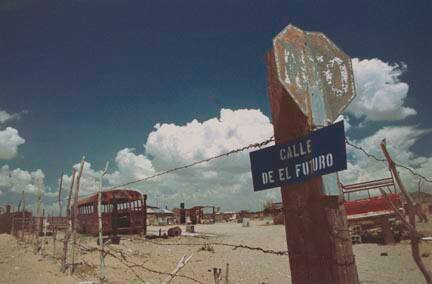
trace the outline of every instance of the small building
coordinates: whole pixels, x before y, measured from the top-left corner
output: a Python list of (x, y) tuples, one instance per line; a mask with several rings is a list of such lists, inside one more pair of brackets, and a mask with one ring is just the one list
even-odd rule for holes
[(147, 224), (155, 226), (176, 224), (177, 222), (175, 214), (171, 211), (167, 209), (155, 207), (156, 206), (147, 206)]
[(236, 220), (237, 216), (238, 215), (234, 212), (217, 212), (215, 216), (215, 221), (218, 222), (228, 222)]
[(195, 206), (191, 208), (187, 209), (184, 208), (184, 203), (182, 203), (181, 208), (177, 208), (173, 209), (173, 211), (179, 224), (185, 224), (183, 223), (190, 224), (211, 224), (215, 223), (216, 217), (216, 206)]

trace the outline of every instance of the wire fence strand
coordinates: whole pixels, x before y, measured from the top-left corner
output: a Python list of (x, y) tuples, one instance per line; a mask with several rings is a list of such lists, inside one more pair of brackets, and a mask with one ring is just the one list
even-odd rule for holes
[(261, 148), (275, 141), (273, 136), (268, 139), (261, 142), (255, 143), (236, 149), (217, 155), (185, 165), (177, 167), (164, 171), (155, 174), (147, 177), (135, 180), (125, 183), (108, 188), (107, 190), (111, 190), (131, 185), (137, 183), (146, 181), (164, 175), (172, 173), (179, 170), (185, 169), (201, 164), (209, 162), (213, 160), (228, 156), (237, 153), (242, 152), (249, 149), (257, 148)]
[[(186, 169), (202, 164), (207, 163), (220, 158), (226, 157), (230, 155), (242, 152), (248, 150), (252, 149), (261, 148), (275, 141), (274, 136), (271, 137), (263, 141), (251, 144), (240, 148), (234, 149), (224, 153), (212, 156), (208, 158), (192, 162), (188, 164), (173, 168), (153, 174), (153, 175), (138, 179), (132, 180), (122, 184), (120, 184), (103, 189), (106, 190), (112, 190), (121, 188), (138, 183), (139, 183), (154, 179), (161, 176), (173, 173), (180, 170)], [(383, 158), (372, 154), (362, 147), (355, 144), (346, 137), (345, 143), (348, 145), (359, 151), (369, 158), (374, 160), (380, 162), (386, 163), (387, 161)], [(421, 174), (410, 167), (407, 166), (400, 163), (394, 162), (396, 166), (403, 169), (407, 171), (414, 176), (429, 183), (432, 183), (432, 178), (427, 177)], [(92, 195), (93, 193), (86, 195), (87, 196)], [(80, 196), (81, 198), (86, 196)]]

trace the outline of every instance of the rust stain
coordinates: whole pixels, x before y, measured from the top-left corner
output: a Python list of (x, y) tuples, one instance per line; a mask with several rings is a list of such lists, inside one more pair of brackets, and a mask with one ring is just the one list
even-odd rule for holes
[[(307, 117), (312, 119), (315, 124), (322, 123), (327, 120), (334, 121), (356, 95), (352, 67), (351, 58), (340, 49), (329, 39), (324, 34), (317, 32), (306, 32), (292, 25), (288, 25), (285, 29), (280, 32), (273, 40), (278, 76), (281, 83), (292, 97), (302, 111)], [(318, 99), (315, 97), (315, 109), (314, 109), (312, 96), (317, 96), (324, 96)], [(316, 111), (317, 105), (319, 109), (324, 108), (320, 111)], [(316, 114), (322, 112), (324, 114)]]

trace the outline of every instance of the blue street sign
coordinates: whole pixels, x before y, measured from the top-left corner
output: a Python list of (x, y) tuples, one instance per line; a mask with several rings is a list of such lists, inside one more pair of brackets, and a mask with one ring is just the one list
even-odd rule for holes
[(309, 135), (290, 142), (285, 144), (280, 144), (251, 152), (250, 153), (251, 168), (253, 180), (254, 191), (259, 191), (284, 185), (299, 183), (303, 182), (313, 177), (327, 174), (343, 170), (347, 168), (345, 134), (343, 121), (341, 121), (313, 132)]

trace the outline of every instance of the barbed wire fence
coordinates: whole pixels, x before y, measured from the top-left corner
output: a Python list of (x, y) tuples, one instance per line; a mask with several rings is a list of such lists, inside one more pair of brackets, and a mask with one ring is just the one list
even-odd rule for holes
[[(275, 141), (273, 136), (260, 142), (251, 144), (200, 160), (163, 171), (154, 174), (143, 178), (133, 180), (104, 189), (105, 190), (110, 190), (117, 189), (134, 184), (141, 183), (182, 170), (206, 163), (248, 150), (260, 148), (267, 146)], [(139, 269), (149, 272), (161, 275), (174, 276), (190, 280), (196, 283), (202, 283), (201, 281), (190, 276), (178, 274), (174, 275), (170, 273), (151, 269), (142, 264), (136, 263), (128, 259), (126, 255), (122, 252), (111, 247), (104, 252), (108, 255), (118, 260), (123, 265), (129, 269), (138, 279), (144, 281), (136, 270)], [(201, 246), (205, 245), (230, 247), (234, 250), (240, 249), (244, 249), (252, 251), (281, 256), (288, 255), (288, 251), (277, 251), (260, 247), (253, 247), (241, 244), (233, 244), (221, 242), (175, 243), (159, 242), (148, 240), (144, 240), (155, 245), (166, 246)], [(378, 162), (386, 163), (386, 159), (379, 157), (376, 155), (371, 153), (363, 147), (356, 144), (346, 138), (346, 144), (354, 149), (359, 151), (370, 159), (374, 160)], [(412, 168), (400, 163), (395, 162), (395, 166), (404, 170), (423, 181), (430, 183), (432, 183), (432, 179), (423, 175)], [(90, 248), (80, 245), (80, 249), (81, 249), (87, 252), (98, 251), (98, 248)], [(79, 197), (84, 197), (87, 195), (82, 195)]]
[[(261, 142), (255, 143), (220, 154), (184, 165), (160, 172), (150, 176), (142, 178), (129, 181), (128, 182), (113, 186), (104, 190), (110, 190), (117, 189), (134, 184), (144, 182), (168, 174), (181, 170), (193, 167), (197, 165), (207, 163), (220, 158), (226, 157), (230, 155), (238, 153), (251, 149), (261, 148), (275, 141), (273, 136)], [(368, 152), (367, 150), (360, 146), (355, 144), (346, 137), (346, 144), (358, 150), (368, 157), (378, 162), (386, 163), (386, 160)], [(425, 176), (419, 173), (413, 169), (400, 163), (395, 163), (396, 166), (405, 170), (406, 170), (413, 175), (429, 183), (432, 183), (432, 179)]]

